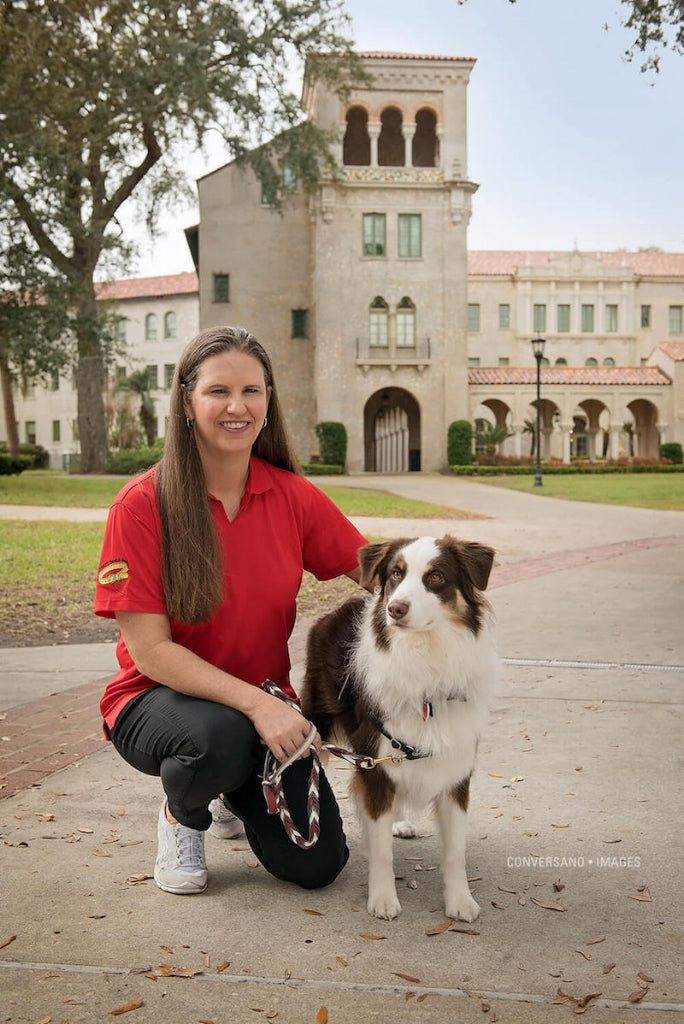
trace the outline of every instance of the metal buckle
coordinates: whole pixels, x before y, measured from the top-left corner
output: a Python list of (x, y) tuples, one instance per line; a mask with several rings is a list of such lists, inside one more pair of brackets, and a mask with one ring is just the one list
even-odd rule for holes
[(394, 766), (401, 766), (406, 757), (402, 756), (398, 756), (394, 754), (390, 754), (380, 758), (374, 758), (369, 756), (365, 757), (360, 766), (365, 769), (370, 769), (374, 768), (378, 765), (386, 764), (390, 764)]

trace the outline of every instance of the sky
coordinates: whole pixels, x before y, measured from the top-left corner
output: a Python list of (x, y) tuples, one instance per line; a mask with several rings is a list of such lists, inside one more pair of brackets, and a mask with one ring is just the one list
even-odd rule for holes
[[(684, 252), (684, 57), (665, 50), (659, 74), (639, 72), (639, 57), (629, 64), (622, 58), (633, 37), (619, 24), (627, 8), (617, 0), (468, 0), (461, 6), (454, 0), (345, 0), (357, 49), (474, 57), (477, 61), (470, 78), (468, 109), (468, 178), (479, 184), (468, 233), (469, 249), (548, 249), (596, 251), (656, 246), (666, 251)], [(141, 234), (135, 210), (124, 211), (123, 225), (139, 242), (140, 257), (133, 272), (140, 277), (193, 270), (182, 229), (199, 221), (197, 203), (163, 217), (157, 239)], [(215, 144), (208, 154), (188, 154), (188, 171), (194, 179), (228, 161), (230, 155)]]

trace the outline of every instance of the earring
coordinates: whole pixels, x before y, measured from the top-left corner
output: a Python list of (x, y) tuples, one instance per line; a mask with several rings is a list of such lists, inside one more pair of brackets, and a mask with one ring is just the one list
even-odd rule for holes
[(187, 416), (186, 417), (186, 428), (191, 429), (193, 425), (194, 421), (192, 420)]
[(263, 423), (262, 428), (263, 429), (267, 426), (268, 420), (267, 416), (266, 416)]

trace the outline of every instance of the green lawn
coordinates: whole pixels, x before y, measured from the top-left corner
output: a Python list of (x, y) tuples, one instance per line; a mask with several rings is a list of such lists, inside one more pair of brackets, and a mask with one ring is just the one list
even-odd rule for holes
[(576, 475), (544, 475), (542, 470), (542, 487), (534, 487), (534, 476), (505, 476), (486, 478), (471, 477), (467, 479), (504, 488), (513, 489), (541, 496), (605, 504), (641, 507), (664, 510), (684, 510), (684, 473), (640, 473)]

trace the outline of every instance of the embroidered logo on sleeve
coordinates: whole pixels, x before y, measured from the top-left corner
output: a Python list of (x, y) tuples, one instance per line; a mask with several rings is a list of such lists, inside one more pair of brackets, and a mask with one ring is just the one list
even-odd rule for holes
[(129, 574), (127, 561), (122, 560), (117, 560), (106, 563), (102, 566), (98, 574), (98, 582), (103, 585), (116, 583), (128, 579)]

